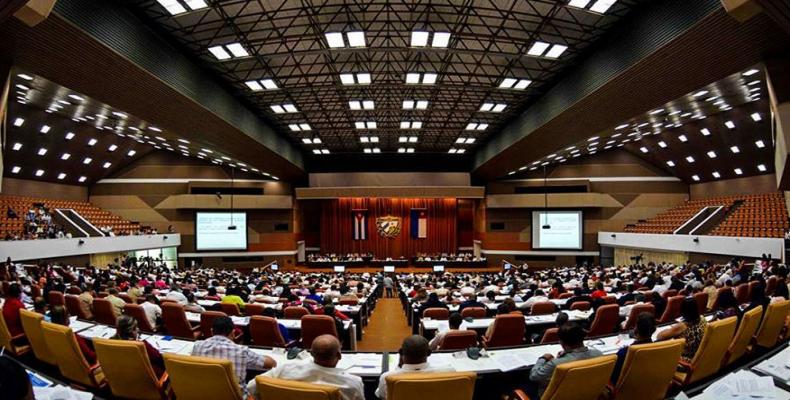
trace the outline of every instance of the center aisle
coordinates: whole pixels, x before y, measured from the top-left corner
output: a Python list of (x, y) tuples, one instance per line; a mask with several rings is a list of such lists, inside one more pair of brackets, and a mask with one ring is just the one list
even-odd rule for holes
[(363, 340), (357, 343), (357, 347), (358, 351), (397, 351), (405, 337), (411, 335), (411, 329), (408, 325), (407, 319), (404, 313), (400, 300), (396, 298), (382, 298), (377, 301), (376, 307), (364, 332)]

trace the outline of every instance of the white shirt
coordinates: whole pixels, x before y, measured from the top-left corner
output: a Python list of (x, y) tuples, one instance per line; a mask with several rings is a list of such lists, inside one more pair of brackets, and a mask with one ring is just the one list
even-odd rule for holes
[(161, 317), (162, 313), (161, 307), (153, 303), (147, 302), (141, 303), (141, 305), (148, 320), (152, 328), (156, 328), (156, 322), (158, 317)]
[(526, 300), (524, 306), (529, 308), (536, 303), (541, 302), (547, 302), (549, 301), (548, 297), (541, 295), (535, 295), (537, 296), (533, 296)]
[[(293, 380), (302, 382), (335, 386), (340, 388), (341, 399), (346, 400), (364, 400), (364, 389), (362, 379), (359, 377), (348, 373), (341, 369), (324, 367), (316, 364), (311, 360), (304, 362), (293, 362), (281, 365), (267, 372), (263, 375), (268, 377), (287, 380)], [(257, 398), (257, 386), (254, 379), (247, 384), (248, 394)]]
[(171, 291), (167, 294), (166, 299), (171, 300), (177, 301), (179, 304), (183, 305), (187, 305), (188, 301), (186, 297), (182, 292), (178, 291)]
[(375, 395), (381, 399), (386, 399), (387, 393), (386, 377), (389, 376), (402, 373), (417, 372), (453, 372), (454, 370), (448, 367), (438, 367), (427, 362), (419, 364), (404, 364), (400, 367), (397, 367), (384, 373), (380, 377), (378, 387), (375, 392)]

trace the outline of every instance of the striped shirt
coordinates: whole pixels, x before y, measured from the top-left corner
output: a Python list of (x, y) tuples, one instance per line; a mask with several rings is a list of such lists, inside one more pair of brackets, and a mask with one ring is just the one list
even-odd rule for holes
[(245, 378), (247, 369), (258, 370), (264, 370), (264, 357), (255, 353), (247, 347), (236, 344), (225, 336), (215, 335), (208, 339), (196, 342), (192, 351), (192, 356), (198, 356), (230, 360), (232, 364), (240, 386), (244, 391), (245, 387)]

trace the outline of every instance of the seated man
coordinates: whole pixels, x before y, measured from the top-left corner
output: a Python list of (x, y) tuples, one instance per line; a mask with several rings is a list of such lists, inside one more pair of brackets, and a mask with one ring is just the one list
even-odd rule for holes
[[(292, 362), (268, 371), (263, 375), (273, 378), (319, 384), (336, 386), (340, 388), (341, 398), (345, 400), (364, 400), (364, 389), (362, 379), (336, 367), (341, 358), (341, 344), (333, 335), (321, 335), (313, 340), (310, 352), (313, 358), (313, 362)], [(253, 379), (247, 386), (248, 393), (253, 396), (257, 396), (257, 385)]]
[(448, 332), (455, 330), (458, 330), (463, 322), (463, 319), (459, 313), (452, 313), (449, 317), (449, 330), (442, 331), (436, 333), (435, 337), (430, 341), (429, 346), (431, 350), (436, 350), (441, 348), (444, 342), (444, 340)]
[(234, 332), (234, 325), (230, 317), (222, 316), (214, 319), (212, 326), (213, 337), (196, 342), (192, 351), (192, 355), (206, 357), (226, 359), (231, 361), (239, 383), (244, 390), (245, 386), (245, 377), (247, 369), (256, 370), (267, 370), (276, 366), (276, 362), (271, 358), (267, 356), (261, 356), (255, 353), (247, 346), (239, 345), (233, 342)]
[(584, 341), (585, 331), (580, 325), (574, 322), (569, 322), (559, 327), (558, 335), (563, 349), (556, 358), (551, 354), (545, 354), (536, 361), (530, 372), (529, 379), (537, 385), (537, 394), (534, 387), (526, 389), (536, 395), (535, 398), (539, 398), (550, 382), (554, 370), (558, 365), (569, 362), (602, 356), (601, 352), (595, 349), (591, 349), (584, 346)]
[[(643, 344), (652, 342), (652, 336), (656, 329), (654, 316), (647, 312), (643, 312), (638, 315), (636, 325), (633, 333), (635, 341), (631, 344), (633, 345)], [(617, 353), (617, 359), (611, 378), (612, 384), (616, 384), (619, 378), (628, 350), (629, 346), (622, 346)]]
[[(399, 351), (399, 360), (398, 367), (384, 373), (380, 376), (378, 388), (375, 393), (380, 399), (386, 399), (387, 393), (386, 377), (392, 375), (401, 373), (422, 372), (452, 372), (453, 369), (431, 365), (427, 360), (431, 353), (428, 342), (424, 337), (417, 335), (413, 335), (405, 338)], [(452, 315), (458, 315), (457, 313)]]
[(486, 308), (485, 304), (478, 301), (474, 291), (471, 292), (467, 291), (464, 295), (465, 301), (459, 304), (458, 312), (461, 313), (465, 308), (472, 307)]
[(121, 315), (126, 302), (118, 296), (119, 292), (116, 288), (109, 288), (108, 291), (108, 295), (105, 299), (111, 303), (113, 312), (116, 317)]

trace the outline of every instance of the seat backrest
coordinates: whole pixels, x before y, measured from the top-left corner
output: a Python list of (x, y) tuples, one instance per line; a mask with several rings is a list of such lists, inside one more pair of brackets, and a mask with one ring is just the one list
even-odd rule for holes
[(722, 293), (729, 290), (733, 290), (729, 287), (722, 287), (717, 290), (717, 295), (710, 309), (712, 310), (716, 310), (718, 309), (719, 301), (720, 298)]
[(739, 305), (740, 304), (749, 303), (749, 284), (743, 283), (735, 287), (735, 297)]
[(359, 304), (359, 300), (357, 299), (340, 299), (338, 302), (339, 305), (355, 305)]
[(243, 400), (237, 378), (230, 360), (214, 358), (179, 355), (172, 353), (165, 353), (163, 356), (170, 379), (172, 389), (179, 400), (202, 400), (206, 399), (219, 400)]
[(71, 328), (53, 323), (42, 321), (41, 324), (44, 338), (55, 359), (60, 372), (65, 378), (84, 386), (96, 388), (96, 386), (91, 378), (90, 367), (79, 347), (74, 333)]
[(201, 332), (205, 340), (213, 336), (212, 331), (213, 323), (216, 318), (221, 317), (227, 316), (226, 313), (218, 311), (204, 311), (200, 316), (200, 326)]
[(116, 317), (113, 310), (113, 306), (111, 302), (103, 298), (96, 298), (93, 302), (94, 320), (99, 323), (114, 326), (116, 325)]
[(568, 310), (575, 310), (586, 311), (590, 309), (591, 307), (591, 303), (587, 301), (577, 301), (573, 303), (572, 303)]
[(301, 340), (303, 348), (310, 348), (313, 340), (320, 335), (329, 334), (339, 338), (335, 322), (333, 317), (325, 315), (306, 315), (301, 318)]
[(260, 375), (255, 378), (259, 400), (341, 400), (339, 387), (328, 385), (322, 385), (291, 380), (284, 380)]
[(771, 303), (768, 307), (755, 337), (755, 342), (759, 347), (770, 348), (776, 345), (781, 331), (790, 310), (790, 300), (782, 300), (782, 301)]
[(560, 364), (555, 368), (550, 381), (541, 398), (543, 400), (597, 400), (602, 393), (611, 376), (617, 358), (616, 355), (610, 355)]
[(0, 312), (0, 348), (5, 348), (10, 350), (15, 351), (16, 347), (12, 341), (12, 337), (4, 318), (2, 312)]
[(530, 309), (530, 315), (542, 315), (551, 314), (556, 311), (556, 307), (554, 303), (546, 301), (548, 302), (537, 302), (532, 305)]
[(429, 318), (437, 320), (449, 320), (449, 310), (444, 308), (429, 308), (424, 310), (423, 314), (423, 318)]
[(732, 341), (729, 346), (723, 365), (729, 365), (744, 355), (751, 341), (759, 327), (763, 309), (761, 305), (744, 313), (739, 323), (735, 334)]
[(277, 347), (285, 347), (286, 345), (285, 341), (279, 329), (276, 319), (259, 315), (255, 315), (250, 318), (249, 327), (252, 343), (258, 346)]
[(727, 349), (734, 335), (737, 323), (737, 317), (730, 317), (728, 318), (708, 323), (706, 329), (696, 353), (690, 363), (692, 366), (692, 370), (686, 378), (686, 385), (708, 377), (714, 374), (719, 370)]
[[(666, 306), (664, 312), (661, 317), (658, 321), (658, 323), (667, 323), (672, 321), (676, 319), (680, 316), (681, 305), (685, 297), (680, 295), (668, 298)], [(696, 304), (699, 305), (699, 303)]]
[(47, 297), (47, 301), (50, 306), (61, 305), (65, 305), (64, 295), (63, 293), (59, 291), (51, 290), (50, 292), (49, 290)]
[(443, 399), (464, 400), (472, 400), (476, 378), (476, 372), (453, 372), (451, 373), (407, 373), (390, 375), (385, 378), (387, 387), (388, 400), (396, 400)]
[(56, 361), (45, 340), (41, 328), (42, 315), (32, 311), (21, 309), (20, 314), (21, 323), (26, 336), (36, 358), (41, 361), (51, 365), (56, 365)]
[(599, 307), (595, 313), (595, 318), (592, 323), (587, 336), (599, 336), (613, 333), (617, 327), (619, 320), (619, 305), (615, 304), (607, 304)]
[(78, 295), (72, 294), (66, 294), (64, 298), (66, 307), (69, 314), (73, 316), (77, 316), (80, 320), (81, 319), (87, 320), (92, 318), (92, 315), (88, 315), (83, 308), (80, 300)]
[(183, 307), (182, 305), (171, 303), (161, 303), (163, 322), (168, 333), (173, 336), (193, 339), (194, 335), (190, 324), (186, 317)]
[(113, 395), (122, 398), (132, 398), (142, 400), (161, 400), (165, 398), (152, 367), (143, 342), (94, 338), (93, 343), (97, 356)]
[(661, 342), (631, 345), (628, 349), (615, 390), (617, 398), (628, 399), (657, 400), (664, 399), (675, 372), (685, 343), (684, 339), (675, 339)]
[(461, 316), (464, 318), (468, 317), (475, 318), (485, 318), (486, 316), (486, 309), (481, 307), (465, 307), (461, 312)]
[(136, 303), (132, 298), (131, 296), (130, 296), (126, 293), (120, 293), (116, 296), (123, 300), (128, 304)]
[(305, 307), (299, 306), (287, 306), (283, 311), (283, 317), (286, 319), (299, 319), (305, 315), (309, 315), (309, 311)]
[(264, 310), (266, 309), (265, 305), (257, 303), (251, 303), (245, 305), (245, 314), (248, 316), (257, 316), (262, 315)]
[(139, 329), (144, 332), (152, 333), (156, 331), (155, 330), (148, 319), (142, 306), (135, 304), (126, 304), (123, 310), (124, 314), (133, 317), (137, 321)]
[(637, 304), (631, 307), (628, 318), (625, 323), (624, 329), (627, 330), (633, 329), (636, 324), (637, 318), (641, 313), (646, 312), (654, 316), (655, 314), (655, 306), (652, 304)]
[(237, 304), (227, 303), (220, 303), (220, 308), (222, 312), (229, 316), (239, 316), (241, 313), (239, 308)]
[(440, 350), (457, 350), (466, 349), (470, 347), (476, 346), (478, 342), (477, 337), (477, 333), (473, 330), (453, 330), (446, 333), (444, 340), (440, 347)]
[(541, 344), (556, 342), (560, 341), (559, 340), (558, 332), (558, 328), (554, 327), (556, 328), (550, 328), (545, 331), (540, 343)]
[(709, 298), (709, 297), (708, 293), (704, 292), (698, 292), (693, 295), (693, 297), (697, 303), (699, 313), (702, 314), (706, 313), (707, 309), (707, 305)]
[(525, 329), (526, 329), (524, 316), (520, 314), (504, 314), (496, 316), (490, 337), (487, 338), (486, 347), (498, 347), (513, 346), (523, 344), (524, 340)]
[(676, 296), (678, 293), (678, 291), (673, 289), (669, 289), (671, 290), (666, 290), (663, 294), (662, 292), (662, 297), (665, 299)]
[(769, 295), (773, 295), (773, 294), (776, 289), (778, 284), (778, 280), (777, 276), (773, 275), (766, 282), (766, 294)]

